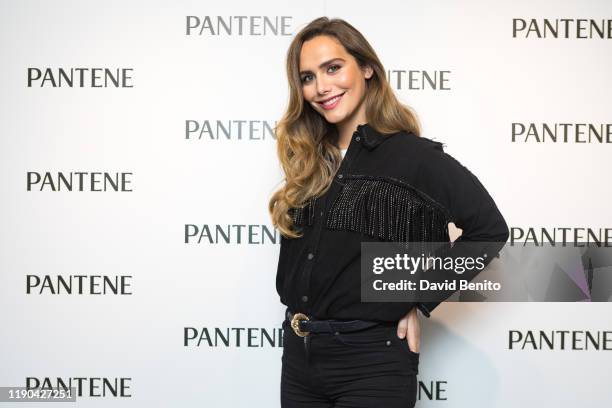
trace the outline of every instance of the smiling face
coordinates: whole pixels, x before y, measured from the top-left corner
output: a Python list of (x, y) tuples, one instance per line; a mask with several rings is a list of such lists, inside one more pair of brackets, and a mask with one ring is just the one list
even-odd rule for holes
[(300, 55), (299, 68), (304, 99), (329, 122), (340, 126), (361, 123), (365, 123), (365, 107), (363, 103), (366, 90), (366, 80), (372, 76), (373, 72), (371, 67), (360, 68), (357, 62), (333, 36), (320, 35), (303, 43)]

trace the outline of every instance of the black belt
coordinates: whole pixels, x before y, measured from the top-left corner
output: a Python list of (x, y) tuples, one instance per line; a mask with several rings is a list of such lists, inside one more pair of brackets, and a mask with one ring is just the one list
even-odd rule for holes
[(286, 316), (295, 334), (301, 337), (306, 337), (310, 333), (335, 333), (333, 334), (353, 332), (361, 330), (381, 324), (384, 322), (360, 320), (318, 320), (301, 313), (294, 313), (287, 309)]

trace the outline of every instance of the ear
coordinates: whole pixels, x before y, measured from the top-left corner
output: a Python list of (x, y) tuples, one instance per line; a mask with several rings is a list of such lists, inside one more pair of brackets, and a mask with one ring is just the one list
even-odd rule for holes
[(368, 64), (366, 64), (365, 67), (362, 68), (362, 70), (364, 74), (365, 79), (369, 79), (372, 77), (373, 73), (373, 68)]

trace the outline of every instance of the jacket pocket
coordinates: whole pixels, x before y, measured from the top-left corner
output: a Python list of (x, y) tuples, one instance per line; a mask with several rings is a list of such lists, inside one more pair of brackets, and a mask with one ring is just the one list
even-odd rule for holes
[(346, 230), (359, 232), (372, 237), (377, 237), (383, 241), (400, 242), (449, 242), (448, 225), (451, 216), (444, 207), (425, 194), (404, 181), (386, 176), (362, 175), (344, 175), (344, 185), (332, 203), (328, 212), (326, 223), (326, 228), (334, 230)]

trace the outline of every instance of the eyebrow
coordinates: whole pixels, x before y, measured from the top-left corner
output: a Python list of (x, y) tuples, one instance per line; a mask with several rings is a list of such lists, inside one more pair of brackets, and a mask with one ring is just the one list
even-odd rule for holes
[[(337, 60), (344, 62), (345, 62), (345, 60), (339, 57), (337, 57), (324, 62), (319, 65), (319, 68), (322, 68), (327, 65)], [(300, 71), (299, 74), (301, 75), (307, 73), (312, 73), (312, 71), (307, 70), (305, 71)]]

